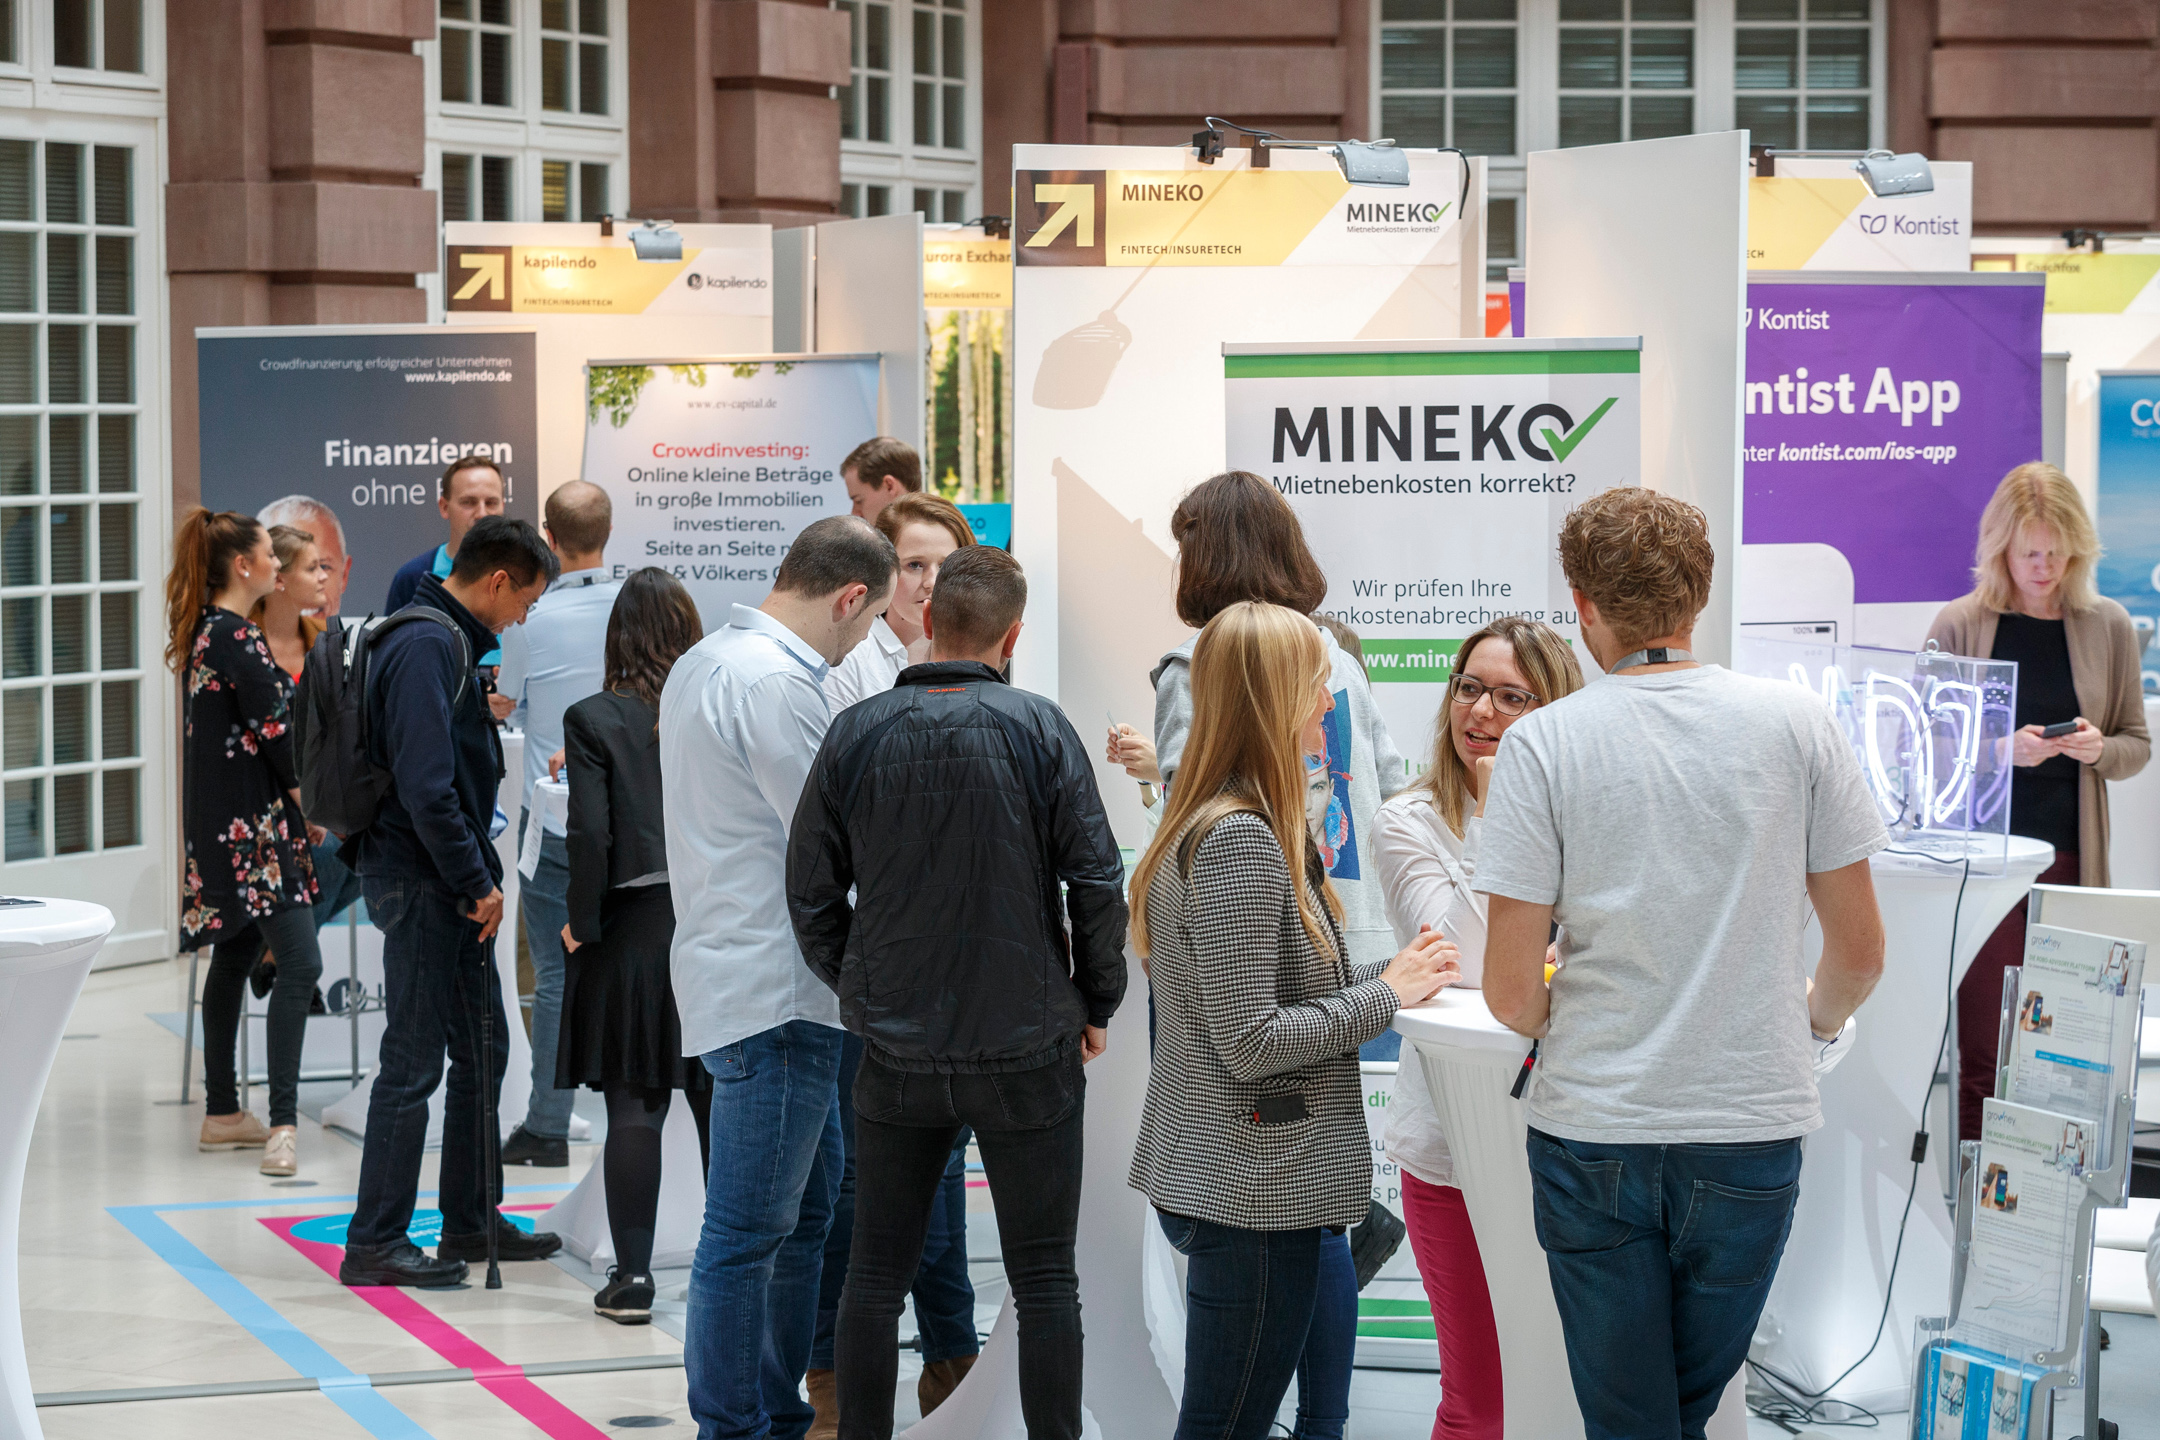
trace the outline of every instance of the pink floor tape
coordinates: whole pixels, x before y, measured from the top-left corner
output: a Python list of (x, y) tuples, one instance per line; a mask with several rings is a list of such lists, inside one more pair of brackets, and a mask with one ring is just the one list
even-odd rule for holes
[[(608, 1440), (607, 1434), (579, 1416), (523, 1375), (522, 1367), (501, 1360), (400, 1287), (351, 1287), (351, 1291), (454, 1367), (472, 1369), (476, 1382), (553, 1440)], [(294, 1237), (292, 1227), (312, 1217), (263, 1218), (261, 1222), (334, 1278), (344, 1251), (339, 1247)], [(546, 1209), (536, 1206), (504, 1206), (508, 1209)]]

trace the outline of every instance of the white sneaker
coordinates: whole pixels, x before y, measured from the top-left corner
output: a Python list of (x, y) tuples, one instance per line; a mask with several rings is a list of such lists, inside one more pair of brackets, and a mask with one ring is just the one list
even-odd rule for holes
[(271, 1129), (264, 1145), (264, 1156), (259, 1168), (263, 1175), (286, 1177), (294, 1175), (297, 1169), (296, 1148), (296, 1126), (280, 1126)]

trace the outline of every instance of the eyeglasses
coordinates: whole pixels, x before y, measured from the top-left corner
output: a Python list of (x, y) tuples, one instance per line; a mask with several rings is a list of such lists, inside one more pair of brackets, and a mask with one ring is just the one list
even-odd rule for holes
[(1467, 707), (1473, 706), (1482, 698), (1489, 696), (1496, 710), (1504, 716), (1518, 716), (1539, 703), (1536, 694), (1517, 688), (1505, 686), (1489, 686), (1467, 674), (1455, 674), (1450, 681), (1450, 695), (1454, 704)]

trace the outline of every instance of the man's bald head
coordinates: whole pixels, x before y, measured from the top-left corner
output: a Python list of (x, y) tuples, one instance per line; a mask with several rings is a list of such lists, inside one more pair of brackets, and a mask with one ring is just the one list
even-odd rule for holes
[(544, 525), (552, 546), (568, 568), (573, 559), (597, 564), (611, 534), (612, 506), (608, 494), (596, 485), (578, 479), (560, 486), (549, 496), (544, 508)]

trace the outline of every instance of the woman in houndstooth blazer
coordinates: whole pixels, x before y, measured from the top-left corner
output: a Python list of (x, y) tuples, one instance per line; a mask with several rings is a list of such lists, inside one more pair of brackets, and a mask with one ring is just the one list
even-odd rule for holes
[[(1419, 1003), (1458, 977), (1454, 947), (1430, 930), (1388, 962), (1354, 966), (1347, 958), (1339, 908), (1305, 821), (1305, 755), (1323, 751), (1329, 658), (1312, 622), (1286, 607), (1247, 602), (1225, 608), (1200, 633), (1193, 660), (1194, 722), (1164, 822), (1135, 874), (1134, 945), (1149, 961), (1156, 1012), (1154, 1067), (1129, 1182), (1148, 1195), (1172, 1244), (1189, 1258), (1185, 1388), (1176, 1440), (1258, 1440), (1266, 1435), (1296, 1370), (1314, 1314), (1321, 1235), (1365, 1218), (1372, 1174), (1356, 1049), (1386, 1028), (1398, 1006)], [(1299, 1440), (1335, 1440), (1346, 1417), (1300, 1415)]]

